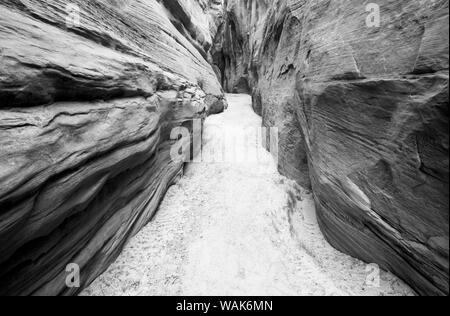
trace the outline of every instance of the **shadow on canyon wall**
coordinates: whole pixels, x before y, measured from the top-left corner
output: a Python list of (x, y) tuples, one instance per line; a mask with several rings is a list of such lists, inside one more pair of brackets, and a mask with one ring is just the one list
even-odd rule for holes
[[(171, 129), (226, 109), (223, 91), (252, 94), (254, 110), (261, 115), (265, 126), (277, 126), (280, 130), (280, 171), (314, 192), (320, 225), (329, 242), (341, 251), (394, 272), (422, 295), (448, 295), (448, 1), (440, 0), (425, 5), (419, 0), (397, 1), (379, 0), (381, 23), (379, 27), (368, 27), (366, 5), (360, 1), (300, 0), (199, 0), (71, 1), (79, 16), (80, 25), (67, 25), (71, 15), (64, 0), (2, 0), (0, 21), (0, 281), (0, 294), (40, 295), (77, 294), (112, 263), (127, 241), (151, 219), (166, 191), (184, 166), (169, 159)], [(82, 269), (81, 289), (68, 289), (65, 285), (65, 266), (76, 262)]]

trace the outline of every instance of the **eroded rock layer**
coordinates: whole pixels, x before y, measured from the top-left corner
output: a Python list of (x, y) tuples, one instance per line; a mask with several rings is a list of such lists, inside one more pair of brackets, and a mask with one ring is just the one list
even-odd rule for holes
[[(210, 50), (222, 9), (220, 1), (98, 0), (94, 1), (72, 0), (69, 5), (64, 0), (2, 0), (0, 4), (0, 289), (0, 295), (40, 295), (75, 294), (107, 268), (120, 252), (124, 244), (151, 219), (167, 189), (182, 172), (183, 164), (170, 158), (172, 127), (183, 126), (192, 131), (193, 119), (202, 121), (206, 114), (223, 111), (225, 104), (221, 87), (210, 64)], [(66, 288), (66, 265), (76, 262), (81, 268), (81, 288)]]
[(80, 290), (66, 288), (66, 264), (77, 263), (81, 268), (81, 288), (88, 284), (112, 262), (130, 237), (151, 219), (168, 186), (180, 175), (183, 165), (170, 159), (170, 131), (177, 126), (192, 128), (194, 119), (202, 120), (207, 114), (220, 112), (226, 107), (220, 83), (228, 92), (252, 93), (254, 110), (263, 116), (264, 125), (279, 127), (279, 170), (314, 191), (321, 228), (332, 245), (345, 252), (396, 273), (421, 294), (448, 295), (448, 49), (448, 1), (379, 0), (380, 26), (373, 26), (365, 2), (354, 0), (99, 0), (92, 1), (72, 0), (69, 5), (64, 0), (3, 0), (0, 4), (0, 215), (0, 294), (76, 294)]
[(254, 109), (262, 115), (265, 126), (277, 126), (280, 130), (280, 171), (306, 186), (311, 185), (315, 196), (321, 228), (328, 239), (336, 248), (371, 263), (376, 263), (402, 277), (421, 295), (448, 295), (449, 244), (448, 233), (449, 148), (448, 129), (448, 57), (449, 51), (448, 0), (427, 1), (412, 0), (404, 1), (381, 0), (376, 2), (380, 9), (380, 24), (376, 26), (376, 11), (364, 1), (298, 0), (228, 0), (224, 22), (219, 28), (212, 54), (217, 72), (224, 87), (231, 92), (251, 91)]

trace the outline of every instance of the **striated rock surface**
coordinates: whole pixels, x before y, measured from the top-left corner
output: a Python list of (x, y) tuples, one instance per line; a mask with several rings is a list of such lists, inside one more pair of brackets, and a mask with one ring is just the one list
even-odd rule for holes
[(371, 263), (376, 263), (402, 277), (421, 295), (449, 295), (448, 185), (449, 181), (448, 90), (448, 57), (449, 53), (448, 0), (426, 1), (413, 0), (403, 1), (380, 0), (380, 26), (369, 27), (373, 21), (364, 1), (295, 0), (230, 0), (225, 3), (226, 11), (212, 50), (212, 55), (216, 70), (225, 89), (231, 92), (252, 92), (254, 110), (263, 116), (264, 125), (280, 128), (280, 171), (306, 186), (311, 185), (314, 192), (321, 228), (331, 244), (340, 250)]
[[(380, 26), (371, 27), (365, 2), (354, 0), (73, 0), (68, 4), (62, 0), (2, 0), (0, 4), (0, 199), (0, 295), (13, 294), (29, 295), (76, 294), (102, 272), (118, 255), (126, 242), (152, 218), (166, 190), (181, 173), (184, 165), (170, 160), (171, 130), (178, 125), (193, 128), (193, 120), (223, 111), (226, 106), (221, 85), (229, 92), (252, 93), (254, 110), (263, 117), (263, 125), (279, 127), (279, 171), (314, 191), (320, 225), (329, 242), (338, 249), (371, 263), (376, 263), (402, 277), (421, 295), (448, 295), (449, 253), (448, 224), (448, 51), (448, 1), (379, 0)], [(75, 262), (81, 267), (81, 288), (68, 289), (65, 284), (66, 265)]]
[[(170, 133), (173, 127), (182, 125), (192, 130), (194, 119), (202, 120), (206, 114), (220, 112), (226, 106), (221, 87), (208, 61), (212, 60), (210, 50), (222, 12), (221, 2), (216, 0), (178, 1), (135, 0), (131, 1), (98, 0), (94, 1), (72, 0), (69, 7), (64, 0), (2, 0), (0, 6), (0, 295), (36, 295), (75, 294), (107, 268), (120, 252), (125, 243), (151, 219), (167, 189), (182, 172), (183, 164), (170, 159)], [(68, 289), (65, 284), (66, 267), (70, 262), (81, 266), (81, 288)], [(75, 13), (80, 13), (78, 26)]]

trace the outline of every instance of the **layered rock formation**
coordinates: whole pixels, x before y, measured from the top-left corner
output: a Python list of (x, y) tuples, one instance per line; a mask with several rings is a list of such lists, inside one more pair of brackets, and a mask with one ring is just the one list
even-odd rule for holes
[(177, 126), (192, 128), (192, 121), (223, 110), (226, 106), (220, 84), (229, 92), (252, 93), (254, 110), (263, 117), (264, 125), (279, 127), (279, 170), (314, 191), (321, 228), (331, 244), (342, 251), (371, 263), (376, 263), (402, 277), (420, 294), (448, 295), (448, 1), (379, 0), (380, 25), (373, 27), (373, 13), (367, 11), (367, 2), (345, 0), (72, 0), (69, 5), (64, 0), (3, 0), (0, 4), (0, 233), (0, 294), (76, 294), (78, 290), (65, 287), (66, 265), (74, 262), (81, 266), (81, 288), (88, 284), (112, 262), (130, 237), (151, 219), (168, 186), (180, 175), (183, 165), (170, 159), (170, 131)]
[[(0, 245), (0, 295), (38, 295), (75, 294), (107, 268), (120, 252), (124, 244), (152, 218), (164, 193), (182, 171), (183, 163), (170, 159), (170, 132), (174, 126), (185, 126), (192, 130), (193, 119), (202, 120), (207, 113), (221, 112), (225, 106), (221, 87), (210, 64), (210, 51), (221, 13), (221, 2), (216, 0), (172, 0), (168, 1), (142, 0), (125, 1), (99, 0), (94, 1), (72, 0), (69, 4), (62, 0), (2, 0), (0, 4)], [(76, 262), (81, 268), (81, 288), (66, 288), (66, 265)]]
[(444, 295), (449, 293), (448, 278), (449, 261), (448, 216), (449, 165), (448, 112), (448, 2), (444, 0), (428, 1), (411, 0), (405, 1), (380, 0), (376, 2), (380, 9), (380, 26), (372, 24), (378, 20), (373, 7), (365, 7), (369, 2), (318, 0), (229, 0), (226, 4), (226, 13), (213, 48), (213, 59), (223, 87), (232, 92), (250, 91), (253, 95), (254, 109), (262, 115), (265, 126), (277, 126), (280, 130), (280, 171), (306, 186), (311, 185), (314, 191), (320, 224), (328, 240), (338, 249), (371, 263), (376, 263), (402, 277), (421, 295)]

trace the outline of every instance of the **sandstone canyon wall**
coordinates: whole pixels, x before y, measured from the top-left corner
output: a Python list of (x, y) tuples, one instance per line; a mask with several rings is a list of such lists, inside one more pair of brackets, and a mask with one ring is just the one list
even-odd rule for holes
[[(209, 51), (222, 13), (222, 3), (216, 0), (169, 0), (165, 1), (147, 0), (120, 1), (116, 0), (73, 0), (69, 3), (62, 0), (1, 0), (0, 6), (0, 295), (36, 295), (75, 294), (107, 268), (120, 252), (125, 243), (151, 219), (166, 190), (182, 171), (183, 164), (172, 161), (169, 156), (171, 127), (184, 126), (192, 130), (192, 119), (202, 120), (206, 114), (223, 111), (225, 104), (221, 87), (210, 64), (211, 57)], [(81, 289), (68, 289), (65, 285), (66, 267), (70, 262), (81, 266)]]
[(448, 3), (444, 0), (378, 0), (382, 19), (379, 27), (368, 27), (366, 7), (369, 1), (347, 0), (71, 0), (80, 10), (80, 26), (67, 26), (67, 0), (0, 0), (0, 223), (0, 294), (77, 294), (78, 290), (65, 287), (65, 268), (68, 263), (77, 263), (81, 266), (82, 288), (102, 272), (116, 257), (125, 243), (151, 219), (166, 190), (180, 174), (184, 165), (169, 158), (171, 128), (178, 126), (192, 127), (192, 121), (223, 110), (226, 106), (221, 85), (229, 92), (252, 93), (254, 110), (263, 117), (264, 125), (279, 127), (279, 171), (314, 191), (320, 225), (329, 242), (338, 249), (370, 263), (376, 263), (402, 277), (420, 294), (448, 295)]
[[(338, 249), (370, 263), (377, 263), (404, 279), (421, 295), (448, 295), (449, 244), (448, 233), (448, 175), (448, 56), (449, 52), (448, 1), (392, 0), (367, 1), (349, 0), (230, 0), (225, 3), (226, 9), (224, 21), (220, 26), (212, 52), (216, 72), (226, 90), (233, 92), (252, 92), (254, 110), (262, 115), (265, 126), (277, 126), (280, 130), (280, 171), (314, 191), (320, 225), (327, 239)], [(373, 2), (380, 7), (380, 26), (371, 27), (366, 4)]]

